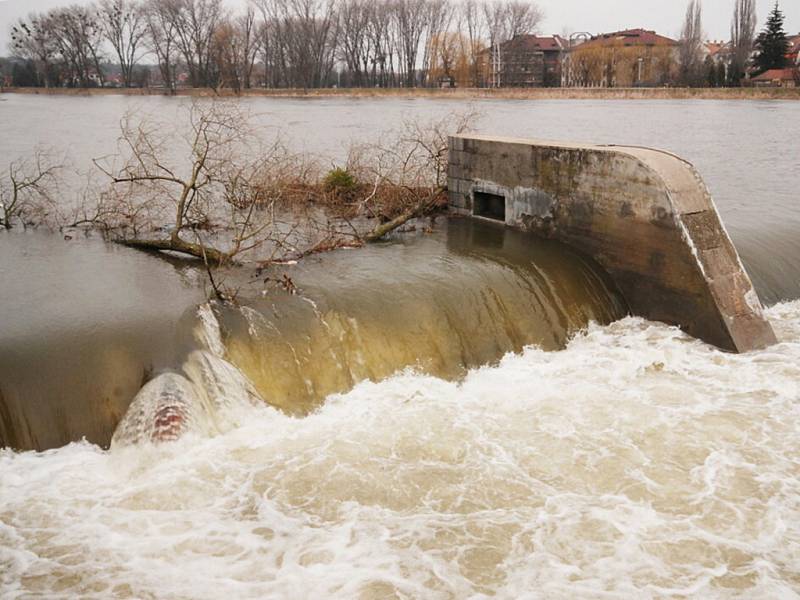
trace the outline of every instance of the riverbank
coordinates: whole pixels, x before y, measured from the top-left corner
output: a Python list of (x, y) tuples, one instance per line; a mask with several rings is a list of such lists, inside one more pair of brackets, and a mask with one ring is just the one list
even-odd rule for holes
[[(238, 94), (229, 89), (218, 90), (211, 88), (180, 88), (175, 95), (202, 97), (218, 96), (227, 97), (240, 96), (251, 97), (300, 98), (328, 98), (332, 97), (367, 98), (488, 99), (534, 100), (569, 99), (589, 100), (593, 99), (654, 100), (695, 99), (724, 100), (800, 100), (800, 88), (759, 88), (502, 88), (498, 89), (472, 88), (443, 89), (437, 88), (349, 88), (293, 89), (247, 89)], [(9, 93), (43, 95), (92, 96), (99, 95), (128, 95), (137, 96), (166, 95), (162, 88), (97, 88), (85, 89), (63, 88), (6, 88), (0, 89), (0, 93)]]

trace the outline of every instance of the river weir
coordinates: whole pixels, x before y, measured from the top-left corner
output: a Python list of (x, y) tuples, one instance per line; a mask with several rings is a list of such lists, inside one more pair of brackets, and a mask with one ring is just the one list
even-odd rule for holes
[(85, 441), (42, 454), (2, 451), (2, 584), (9, 591), (88, 596), (287, 597), (416, 597), (523, 596), (533, 590), (554, 598), (711, 593), (717, 597), (791, 595), (800, 558), (790, 549), (797, 534), (798, 381), (800, 377), (800, 305), (795, 302), (767, 310), (782, 342), (767, 351), (741, 356), (722, 353), (666, 327), (631, 318), (581, 332), (561, 351), (547, 352), (532, 347), (492, 365), (471, 370), (455, 383), (409, 371), (329, 397), (321, 407), (302, 420), (267, 406), (232, 406), (226, 414), (229, 430), (210, 436), (200, 429), (169, 444), (122, 446), (107, 452)]
[[(253, 281), (252, 271), (234, 267), (226, 275), (231, 285), (241, 288), (242, 298), (235, 307), (216, 304), (188, 305), (182, 316), (174, 311), (171, 327), (163, 312), (158, 333), (147, 324), (154, 317), (147, 307), (131, 306), (130, 323), (111, 314), (105, 335), (122, 339), (96, 347), (98, 321), (83, 327), (63, 324), (49, 353), (37, 358), (40, 348), (34, 341), (17, 341), (3, 368), (2, 442), (13, 447), (46, 449), (82, 437), (106, 446), (134, 391), (158, 374), (137, 396), (150, 399), (133, 405), (153, 416), (144, 427), (156, 426), (163, 395), (165, 427), (176, 410), (190, 421), (232, 392), (218, 379), (231, 370), (208, 357), (228, 360), (232, 370), (244, 373), (264, 402), (299, 417), (319, 407), (330, 394), (345, 392), (364, 380), (379, 381), (406, 368), (452, 380), (462, 378), (468, 369), (492, 362), (532, 344), (548, 350), (563, 348), (570, 336), (593, 322), (608, 323), (626, 314), (625, 305), (599, 267), (562, 245), (493, 225), (463, 219), (441, 220), (437, 232), (408, 234), (401, 241), (355, 251), (343, 250), (317, 260), (273, 268)], [(111, 266), (121, 280), (159, 259), (126, 250), (116, 254), (112, 264), (101, 245), (93, 259)], [(70, 356), (81, 374), (68, 390), (59, 389), (61, 364)], [(287, 276), (292, 283), (291, 292), (276, 284), (264, 285), (263, 280), (278, 281)], [(73, 318), (57, 306), (52, 317), (61, 320)], [(29, 374), (32, 367), (47, 376), (37, 380)], [(155, 430), (138, 437), (160, 437)], [(82, 296), (81, 301), (95, 303), (99, 299)], [(130, 330), (144, 327), (144, 337)]]
[[(385, 242), (359, 249), (344, 249), (258, 272), (237, 266), (219, 270), (219, 279), (237, 295), (235, 305), (210, 300), (204, 270), (191, 261), (150, 255), (71, 232), (72, 239), (37, 231), (0, 234), (0, 443), (0, 570), (0, 597), (239, 598), (793, 598), (800, 586), (800, 407), (800, 302), (795, 274), (797, 217), (778, 182), (763, 195), (764, 214), (759, 217), (726, 186), (729, 163), (715, 165), (701, 144), (683, 153), (700, 166), (759, 296), (778, 343), (739, 354), (723, 351), (668, 325), (629, 315), (630, 307), (610, 276), (584, 252), (482, 219), (448, 218), (421, 221)], [(650, 122), (633, 127), (626, 144), (644, 141), (677, 110), (733, 114), (727, 103), (699, 104), (649, 106)], [(602, 107), (569, 104), (573, 117), (584, 124)], [(525, 106), (530, 113), (557, 114), (557, 106)], [(292, 120), (296, 106), (265, 105)], [(596, 137), (614, 124), (615, 103)]]

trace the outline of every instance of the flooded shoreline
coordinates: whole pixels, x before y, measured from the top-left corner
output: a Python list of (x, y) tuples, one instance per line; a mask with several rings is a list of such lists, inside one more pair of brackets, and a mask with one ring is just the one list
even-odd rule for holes
[[(762, 300), (768, 304), (800, 297), (800, 213), (797, 209), (795, 173), (800, 172), (800, 157), (792, 141), (800, 137), (800, 104), (763, 101), (748, 102), (692, 100), (615, 101), (593, 100), (477, 100), (406, 98), (383, 99), (322, 98), (312, 103), (296, 98), (253, 98), (243, 98), (240, 105), (251, 114), (255, 131), (267, 141), (276, 137), (285, 141), (292, 151), (314, 155), (325, 165), (344, 165), (350, 144), (375, 141), (406, 119), (440, 118), (455, 111), (474, 110), (482, 115), (475, 126), (478, 133), (589, 143), (639, 145), (669, 150), (692, 162), (709, 187), (721, 217)], [(68, 151), (72, 169), (82, 172), (68, 180), (63, 189), (63, 204), (73, 203), (86, 183), (86, 173), (94, 172), (94, 185), (102, 183), (91, 159), (116, 153), (120, 120), (128, 109), (166, 119), (180, 117), (190, 98), (106, 96), (102, 97), (8, 95), (0, 107), (5, 134), (0, 141), (0, 162), (32, 154), (38, 145), (51, 146), (56, 153)]]
[[(184, 598), (534, 598), (792, 598), (800, 587), (800, 234), (797, 188), (800, 105), (774, 102), (485, 100), (483, 132), (664, 147), (692, 161), (708, 184), (778, 337), (776, 346), (740, 355), (724, 353), (665, 325), (627, 316), (595, 266), (558, 247), (496, 227), (476, 234), (469, 222), (399, 237), (377, 247), (338, 251), (255, 276), (251, 268), (220, 273), (242, 297), (238, 309), (205, 304), (210, 292), (196, 263), (159, 257), (73, 234), (0, 231), (0, 433), (20, 432), (12, 444), (46, 451), (0, 450), (0, 597)], [(0, 157), (23, 155), (40, 139), (68, 149), (79, 168), (114, 148), (119, 117), (135, 100), (121, 96), (49, 97), (8, 94), (0, 104), (4, 128)], [(382, 130), (403, 116), (448, 111), (463, 100), (248, 99), (266, 131), (282, 131), (299, 147), (341, 161), (349, 141)], [(167, 115), (186, 99), (148, 97), (141, 106)], [(105, 449), (120, 418), (125, 424), (111, 448)], [(286, 274), (298, 290), (274, 282)]]

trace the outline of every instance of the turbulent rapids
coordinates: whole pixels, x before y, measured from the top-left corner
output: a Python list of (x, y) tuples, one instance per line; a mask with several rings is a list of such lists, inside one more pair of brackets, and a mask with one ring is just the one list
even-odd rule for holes
[(115, 432), (113, 443), (172, 440), (189, 431), (209, 433), (221, 430), (220, 407), (265, 403), (293, 415), (303, 416), (321, 405), (331, 394), (345, 392), (364, 380), (380, 381), (405, 368), (451, 380), (461, 378), (469, 368), (496, 361), (508, 352), (518, 352), (531, 343), (548, 350), (563, 348), (569, 336), (593, 322), (607, 323), (624, 314), (624, 307), (599, 270), (559, 245), (539, 242), (532, 237), (477, 222), (457, 221), (448, 224), (445, 245), (438, 239), (421, 239), (341, 257), (350, 263), (346, 280), (325, 261), (292, 272), (292, 294), (281, 289), (235, 306), (206, 303), (183, 323), (190, 333), (190, 352), (180, 368), (159, 374), (142, 388)]
[[(149, 371), (114, 432), (109, 451), (85, 440), (43, 452), (0, 451), (0, 589), (5, 597), (236, 598), (613, 598), (686, 596), (704, 598), (792, 597), (800, 570), (800, 463), (800, 301), (778, 304), (766, 310), (780, 342), (769, 349), (742, 355), (726, 354), (666, 326), (630, 317), (600, 270), (562, 247), (490, 226), (455, 220), (443, 231), (361, 251), (344, 251), (268, 274), (266, 287), (235, 271), (226, 274), (228, 284), (242, 287), (239, 306), (203, 303), (188, 310), (175, 326), (174, 357)], [(140, 377), (134, 362), (95, 362), (85, 354), (86, 368), (93, 378)], [(296, 294), (274, 283), (283, 273), (290, 277)]]
[[(207, 303), (206, 274), (193, 263), (149, 256), (71, 231), (72, 239), (31, 230), (0, 234), (0, 598), (328, 599), (523, 599), (670, 598), (727, 599), (797, 598), (800, 586), (800, 229), (796, 174), (800, 172), (800, 103), (747, 101), (529, 101), (476, 100), (484, 133), (666, 148), (690, 160), (702, 173), (778, 337), (777, 345), (741, 355), (727, 354), (661, 324), (630, 317), (597, 267), (563, 248), (495, 228), (437, 223), (432, 234), (417, 231), (385, 245), (312, 257), (253, 278), (251, 271), (220, 270), (219, 280), (238, 293), (239, 307)], [(180, 97), (4, 95), (0, 161), (24, 156), (44, 141), (72, 157), (76, 170), (115, 150), (124, 112), (175, 114)], [(410, 116), (427, 120), (464, 107), (457, 99), (248, 99), (260, 126), (271, 132), (278, 123), (295, 150), (318, 152), (343, 165), (350, 140), (363, 141)], [(79, 197), (80, 187), (64, 182), (63, 198)]]
[(530, 347), (493, 365), (472, 369), (457, 383), (409, 370), (332, 396), (316, 411), (301, 420), (263, 404), (249, 406), (247, 391), (222, 414), (238, 425), (219, 435), (190, 434), (169, 444), (141, 444), (104, 451), (84, 441), (44, 453), (0, 452), (0, 583), (8, 597), (42, 594), (49, 597), (290, 598), (535, 598), (660, 597), (685, 595), (703, 598), (792, 598), (798, 572), (800, 416), (797, 403), (800, 374), (800, 302), (769, 308), (768, 314), (782, 342), (768, 350), (741, 356), (722, 353), (667, 327), (628, 317), (609, 326), (592, 325), (555, 353)]
[[(518, 352), (531, 343), (548, 350), (563, 348), (569, 336), (593, 322), (606, 323), (625, 315), (625, 307), (598, 267), (560, 245), (498, 227), (461, 220), (441, 222), (432, 234), (415, 233), (402, 241), (354, 251), (345, 250), (295, 265), (281, 266), (254, 279), (252, 269), (234, 268), (220, 275), (225, 284), (240, 291), (238, 306), (203, 305), (199, 311), (180, 295), (168, 266), (147, 255), (132, 253), (137, 262), (132, 270), (127, 251), (109, 256), (103, 246), (96, 259), (84, 249), (76, 266), (69, 254), (61, 265), (48, 258), (47, 270), (30, 278), (45, 283), (41, 294), (49, 296), (58, 276), (66, 278), (65, 290), (82, 290), (84, 273), (101, 270), (118, 283), (99, 292), (89, 282), (87, 292), (53, 304), (53, 314), (32, 314), (46, 329), (46, 337), (23, 332), (0, 341), (0, 366), (0, 444), (22, 449), (46, 449), (83, 438), (106, 447), (122, 415), (126, 415), (116, 437), (143, 439), (175, 439), (190, 429), (214, 431), (217, 408), (240, 397), (277, 407), (292, 415), (301, 416), (321, 405), (330, 394), (345, 392), (363, 380), (379, 381), (406, 368), (452, 380), (462, 377), (468, 369), (498, 361), (506, 352)], [(137, 305), (123, 286), (146, 277), (153, 289)], [(33, 240), (31, 246), (41, 253), (46, 240)], [(65, 255), (60, 247), (44, 251), (49, 255)], [(285, 276), (293, 284), (290, 290), (279, 284)], [(21, 251), (17, 260), (24, 261), (31, 251)], [(29, 311), (27, 303), (8, 310)], [(181, 278), (191, 276), (183, 262)]]

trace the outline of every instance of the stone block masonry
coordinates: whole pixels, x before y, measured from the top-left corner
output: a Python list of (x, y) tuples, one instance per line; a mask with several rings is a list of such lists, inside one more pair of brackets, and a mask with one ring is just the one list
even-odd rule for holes
[(680, 326), (689, 334), (729, 351), (746, 352), (776, 343), (774, 332), (763, 314), (761, 303), (721, 222), (706, 185), (690, 163), (670, 153), (641, 147), (578, 145), (460, 134), (449, 139), (448, 189), (451, 212), (493, 220), (563, 242), (596, 260), (609, 274), (628, 303), (632, 314)]

